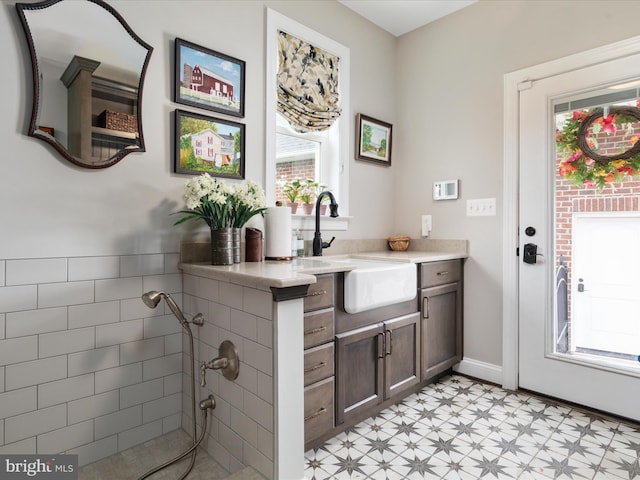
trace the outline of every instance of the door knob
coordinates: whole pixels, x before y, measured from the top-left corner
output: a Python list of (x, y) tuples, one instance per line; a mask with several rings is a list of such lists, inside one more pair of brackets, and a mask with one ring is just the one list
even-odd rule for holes
[(523, 262), (529, 264), (536, 264), (538, 255), (543, 256), (537, 253), (537, 245), (532, 243), (528, 243), (524, 245), (524, 249)]

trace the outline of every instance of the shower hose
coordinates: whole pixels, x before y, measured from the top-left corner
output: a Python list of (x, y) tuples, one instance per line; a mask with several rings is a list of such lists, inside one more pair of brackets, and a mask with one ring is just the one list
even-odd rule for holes
[(196, 456), (196, 450), (206, 435), (207, 415), (207, 411), (209, 407), (204, 405), (204, 401), (200, 404), (201, 412), (201, 418), (202, 430), (200, 436), (196, 440), (196, 418), (195, 414), (196, 410), (195, 387), (195, 383), (196, 379), (195, 375), (194, 358), (194, 347), (193, 336), (189, 326), (186, 322), (182, 324), (188, 334), (189, 338), (191, 361), (191, 374), (192, 378), (191, 391), (192, 398), (193, 440), (193, 445), (184, 452), (171, 460), (159, 466), (154, 468), (137, 479), (143, 480), (163, 469), (181, 460), (191, 453), (192, 455), (187, 470), (176, 480), (183, 480), (190, 472), (195, 464)]

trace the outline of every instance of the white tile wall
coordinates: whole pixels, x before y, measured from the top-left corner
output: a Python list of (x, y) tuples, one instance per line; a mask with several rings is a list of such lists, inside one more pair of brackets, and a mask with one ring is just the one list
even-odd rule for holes
[(52, 258), (50, 259), (38, 259), (10, 260), (6, 261), (6, 285), (21, 285), (60, 282), (67, 282), (67, 260), (64, 258)]
[(95, 419), (95, 438), (100, 439), (117, 433), (142, 424), (142, 405), (136, 405)]
[(119, 390), (112, 390), (101, 394), (94, 395), (70, 402), (67, 405), (68, 410), (67, 417), (69, 425), (102, 416), (119, 410)]
[(5, 387), (7, 391), (56, 380), (67, 377), (67, 355), (61, 355), (61, 356), (9, 365), (5, 367)]
[(158, 254), (151, 255), (140, 255), (124, 256), (120, 257), (120, 277), (127, 277), (149, 275), (156, 275), (165, 273), (164, 263), (165, 263), (164, 255)]
[(32, 336), (22, 337), (11, 339), (0, 340), (0, 365), (4, 365), (28, 361), (36, 359), (38, 355), (38, 339), (37, 335), (30, 335)]
[(57, 307), (55, 308), (48, 308), (37, 310), (30, 310), (6, 314), (6, 337), (8, 338), (45, 333), (59, 331), (67, 329), (67, 307)]
[(38, 285), (27, 285), (25, 286), (16, 286), (12, 287), (6, 286), (0, 288), (0, 303), (3, 313), (24, 310), (31, 310), (37, 308), (38, 302)]
[(5, 420), (5, 438), (7, 443), (11, 443), (43, 433), (61, 428), (66, 426), (66, 405), (57, 405), (55, 406), (41, 409), (35, 412), (31, 412), (9, 418)]
[(69, 328), (77, 328), (107, 324), (120, 321), (120, 305), (118, 301), (103, 302), (72, 306), (68, 307), (68, 324)]
[[(218, 355), (217, 346), (224, 340), (232, 340), (240, 356), (240, 372), (237, 381), (225, 380), (219, 372), (207, 370), (207, 388), (195, 393), (200, 400), (210, 391), (214, 394), (217, 404), (213, 414), (207, 447), (207, 451), (224, 467), (232, 472), (244, 465), (249, 465), (257, 469), (267, 478), (273, 478), (273, 346), (272, 315), (273, 304), (271, 292), (231, 284), (221, 281), (212, 281), (192, 275), (184, 275), (183, 286), (183, 298), (186, 311), (191, 315), (201, 310), (205, 315), (205, 324), (196, 331), (195, 338), (196, 362), (213, 358)], [(189, 429), (191, 397), (187, 388), (190, 377), (190, 359), (185, 355), (183, 375), (183, 428)]]
[(120, 395), (120, 408), (127, 408), (131, 406), (141, 404), (157, 399), (162, 398), (164, 390), (164, 378), (160, 378), (146, 382), (140, 383), (119, 389)]
[(6, 418), (27, 412), (37, 410), (37, 386), (7, 392), (0, 394), (0, 418)]
[(115, 278), (119, 276), (119, 257), (115, 256), (105, 256), (103, 257), (86, 257), (70, 258), (68, 262), (69, 274), (69, 281), (89, 280)]
[(142, 382), (142, 363), (137, 363), (118, 367), (101, 371), (95, 373), (95, 392), (99, 393), (127, 386)]
[(39, 357), (42, 358), (86, 350), (94, 348), (95, 344), (95, 332), (94, 328), (88, 327), (86, 328), (75, 329), (58, 332), (39, 335)]
[(144, 285), (173, 292), (177, 303), (182, 304), (182, 276), (177, 267), (179, 254), (139, 255), (12, 260), (0, 260), (0, 433), (0, 453), (76, 453), (80, 455), (80, 465), (95, 461), (180, 426), (182, 394), (182, 328), (163, 303), (155, 310), (148, 309), (140, 299)]
[(130, 278), (125, 278), (98, 280), (95, 281), (96, 302), (104, 301), (115, 300), (140, 297), (142, 294), (142, 277), (132, 277)]
[(94, 378), (93, 374), (85, 374), (87, 375), (78, 376), (46, 383), (38, 385), (38, 409), (49, 406), (74, 400), (94, 394)]
[(88, 350), (70, 354), (67, 356), (68, 360), (68, 373), (69, 377), (75, 376), (107, 369), (119, 366), (119, 346), (106, 347)]
[(76, 424), (46, 433), (37, 436), (37, 454), (43, 454), (64, 451), (89, 443), (93, 440), (93, 421), (88, 421)]
[(88, 281), (82, 281), (78, 282), (38, 284), (38, 308), (42, 308), (90, 303), (94, 301), (94, 282)]

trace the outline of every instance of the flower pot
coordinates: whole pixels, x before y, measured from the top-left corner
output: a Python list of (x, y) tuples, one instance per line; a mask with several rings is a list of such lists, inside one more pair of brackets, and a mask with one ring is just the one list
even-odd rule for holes
[(304, 203), (302, 206), (303, 213), (306, 215), (310, 215), (312, 213), (314, 206), (313, 204)]
[(217, 229), (211, 228), (211, 265), (232, 265), (234, 261), (233, 234), (233, 228), (221, 228)]
[(321, 204), (319, 207), (320, 210), (319, 211), (320, 215), (322, 216), (326, 214), (327, 206), (326, 204)]
[(294, 203), (290, 203), (286, 204), (291, 208), (291, 213), (294, 214), (297, 212), (298, 204), (297, 202), (292, 202)]
[(233, 263), (241, 263), (241, 234), (242, 228), (233, 228)]

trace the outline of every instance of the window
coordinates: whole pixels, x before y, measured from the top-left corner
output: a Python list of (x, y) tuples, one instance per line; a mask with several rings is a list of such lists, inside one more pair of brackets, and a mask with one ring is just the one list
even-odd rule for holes
[[(329, 186), (340, 206), (340, 214), (343, 219), (348, 215), (349, 133), (351, 113), (349, 103), (349, 49), (342, 45), (268, 8), (266, 45), (267, 51), (266, 113), (266, 183), (267, 205), (273, 205), (278, 200), (283, 199), (279, 195), (283, 182), (289, 177), (284, 172), (284, 164), (307, 171), (313, 171), (315, 180)], [(298, 133), (289, 127), (287, 121), (276, 112), (278, 59), (277, 35), (280, 29), (303, 40), (313, 44), (340, 58), (340, 74), (339, 82), (341, 115), (329, 129), (323, 132)], [(301, 178), (308, 178), (303, 174), (295, 176)], [(346, 229), (346, 223), (341, 227), (335, 229)]]

